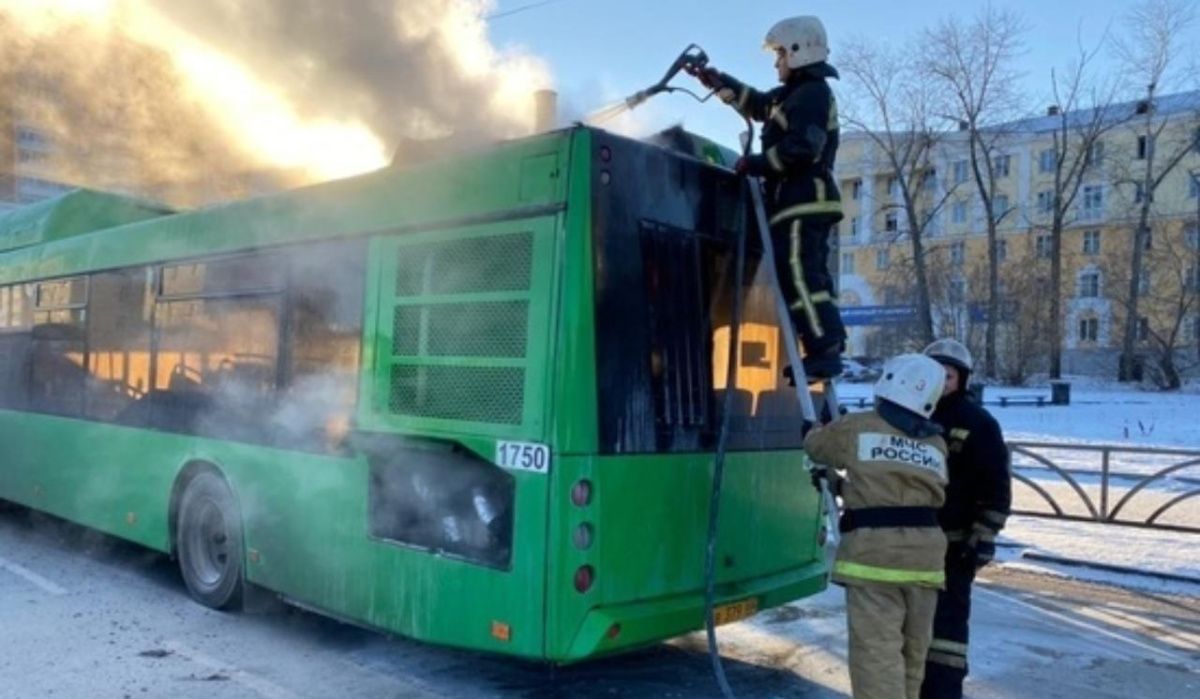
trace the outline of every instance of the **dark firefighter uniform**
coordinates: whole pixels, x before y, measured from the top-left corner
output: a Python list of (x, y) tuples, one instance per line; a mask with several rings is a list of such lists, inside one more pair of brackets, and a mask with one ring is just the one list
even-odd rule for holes
[[(841, 198), (833, 173), (839, 136), (837, 100), (825, 79), (838, 77), (836, 70), (825, 62), (794, 69), (786, 83), (764, 94), (721, 72), (715, 78), (717, 94), (744, 116), (764, 123), (761, 136), (762, 153), (744, 159), (746, 172), (763, 178), (778, 277), (808, 358), (805, 363), (811, 375), (821, 376), (840, 373), (840, 355), (846, 335), (836, 304), (834, 280), (827, 263), (830, 250), (829, 238), (836, 223), (842, 219)], [(832, 372), (822, 371), (831, 364), (838, 368)]]
[(995, 537), (1005, 524), (1011, 505), (1011, 481), (1008, 452), (997, 421), (961, 389), (940, 399), (932, 420), (942, 426), (949, 451), (948, 468), (949, 479), (945, 503), (939, 513), (939, 521), (947, 536), (946, 587), (939, 595), (935, 617), (933, 638), (927, 658), (925, 677), (921, 693), (921, 699), (961, 698), (967, 670), (968, 630), (971, 590), (977, 569), (991, 561), (995, 551)]

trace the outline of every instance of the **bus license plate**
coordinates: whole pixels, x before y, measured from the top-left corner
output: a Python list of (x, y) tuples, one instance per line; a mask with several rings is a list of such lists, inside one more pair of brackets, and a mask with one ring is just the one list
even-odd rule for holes
[(713, 611), (715, 625), (721, 625), (736, 622), (753, 616), (758, 610), (758, 603), (756, 598), (750, 598), (748, 599), (722, 605), (715, 607)]

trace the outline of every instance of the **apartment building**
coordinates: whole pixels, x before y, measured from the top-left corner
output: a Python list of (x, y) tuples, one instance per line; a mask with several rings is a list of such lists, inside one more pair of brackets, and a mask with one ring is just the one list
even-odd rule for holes
[[(1106, 112), (1104, 131), (1089, 149), (1067, 147), (1068, 158), (1078, 151), (1086, 167), (1066, 217), (1062, 243), (1062, 284), (1058, 290), (1050, 288), (1051, 220), (1055, 206), (1056, 134), (1063, 124), (1084, 125), (1094, 113), (1090, 110), (1063, 115), (1051, 107), (1045, 115), (992, 127), (993, 216), (996, 220), (1001, 299), (998, 350), (1013, 376), (1046, 370), (1049, 300), (1055, 292), (1062, 301), (1064, 373), (1115, 375), (1125, 320), (1134, 234), (1145, 194), (1146, 162), (1153, 163), (1153, 194), (1139, 290), (1138, 351), (1148, 360), (1169, 346), (1200, 365), (1200, 246), (1197, 234), (1200, 207), (1200, 95), (1199, 91), (1159, 97), (1152, 106), (1140, 101), (1116, 105)], [(988, 282), (987, 215), (977, 188), (965, 130), (943, 135), (913, 176), (897, 177), (877, 139), (862, 132), (844, 132), (837, 172), (846, 206), (840, 233), (841, 305), (849, 326), (851, 354), (880, 355), (896, 351), (910, 338), (916, 303), (910, 215), (900, 188), (906, 185), (912, 190), (929, 279), (935, 332), (955, 335), (980, 349), (987, 316)]]

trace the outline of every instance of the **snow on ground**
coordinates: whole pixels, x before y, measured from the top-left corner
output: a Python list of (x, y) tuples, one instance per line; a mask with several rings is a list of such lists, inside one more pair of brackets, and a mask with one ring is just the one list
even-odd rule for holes
[[(1052, 497), (1067, 514), (1083, 517), (1120, 508), (1118, 519), (1144, 521), (1165, 505), (1172, 504), (1157, 522), (1200, 527), (1200, 495), (1188, 499), (1186, 494), (1200, 492), (1200, 463), (1184, 466), (1158, 478), (1148, 479), (1168, 468), (1200, 458), (1200, 396), (1194, 389), (1169, 393), (1132, 389), (1093, 380), (1073, 379), (1070, 406), (998, 405), (999, 396), (1050, 396), (1049, 387), (987, 387), (984, 395), (985, 407), (997, 418), (1008, 441), (1061, 444), (1062, 449), (1038, 447), (1027, 450), (1066, 471), (1086, 497), (1082, 498), (1069, 482), (1028, 453), (1014, 453), (1014, 473), (1035, 483)], [(1038, 561), (1022, 557), (1026, 552), (1200, 579), (1200, 534), (1015, 515), (1001, 536), (999, 558), (1006, 566), (1142, 589), (1200, 596), (1200, 582), (1190, 583)], [(1014, 508), (1051, 514), (1053, 508), (1028, 484), (1014, 481)], [(870, 400), (872, 385), (868, 384), (839, 384), (839, 395), (855, 409), (858, 398)], [(1103, 451), (1098, 446), (1118, 448), (1109, 452), (1109, 490), (1106, 501), (1102, 496)], [(1131, 450), (1164, 449), (1199, 452), (1194, 456), (1183, 453), (1147, 454)], [(1141, 488), (1122, 505), (1122, 499), (1141, 484)]]

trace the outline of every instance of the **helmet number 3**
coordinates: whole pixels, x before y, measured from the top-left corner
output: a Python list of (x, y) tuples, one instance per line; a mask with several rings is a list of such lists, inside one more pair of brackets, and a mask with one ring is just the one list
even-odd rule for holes
[(543, 444), (524, 442), (501, 441), (497, 443), (495, 460), (498, 465), (504, 468), (545, 474), (549, 472), (551, 456), (549, 447)]

